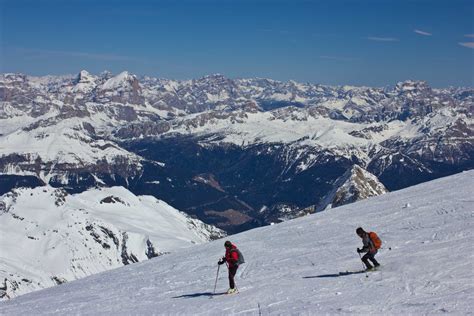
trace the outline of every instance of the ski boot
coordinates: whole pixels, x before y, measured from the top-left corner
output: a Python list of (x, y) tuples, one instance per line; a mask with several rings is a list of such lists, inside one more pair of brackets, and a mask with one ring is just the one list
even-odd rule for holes
[(238, 290), (235, 288), (231, 289), (233, 288), (229, 288), (226, 294), (233, 294), (238, 293)]

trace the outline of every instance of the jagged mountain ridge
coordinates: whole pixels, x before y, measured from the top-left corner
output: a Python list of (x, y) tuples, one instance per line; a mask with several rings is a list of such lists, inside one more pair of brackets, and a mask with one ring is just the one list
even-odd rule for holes
[(5, 74), (0, 77), (0, 127), (0, 181), (5, 191), (36, 176), (45, 183), (78, 191), (97, 185), (124, 185), (137, 194), (150, 194), (164, 199), (180, 209), (229, 229), (238, 231), (270, 222), (273, 210), (284, 209), (296, 214), (309, 205), (315, 205), (333, 189), (333, 182), (356, 163), (377, 176), (390, 191), (473, 167), (473, 120), (474, 88), (433, 89), (424, 82), (408, 81), (399, 83), (393, 88), (337, 87), (260, 79), (230, 79), (218, 74), (193, 80), (179, 81), (146, 77), (140, 78), (127, 72), (114, 76), (108, 72), (95, 76), (83, 71), (78, 76), (48, 77), (37, 78), (18, 74)]
[(333, 190), (325, 197), (317, 208), (317, 211), (322, 211), (328, 208), (333, 208), (359, 201), (367, 198), (384, 194), (388, 192), (384, 185), (373, 175), (356, 164), (352, 168), (348, 170), (339, 178), (335, 181)]
[(81, 278), (93, 274), (162, 255), (190, 245), (202, 243), (225, 236), (222, 231), (188, 216), (165, 203), (150, 196), (137, 196), (122, 187), (91, 189), (80, 194), (69, 195), (65, 190), (46, 186), (33, 189), (16, 189), (0, 197), (0, 229), (2, 236), (0, 243), (2, 254), (0, 261), (0, 287), (7, 287), (3, 293), (11, 298), (32, 291)]

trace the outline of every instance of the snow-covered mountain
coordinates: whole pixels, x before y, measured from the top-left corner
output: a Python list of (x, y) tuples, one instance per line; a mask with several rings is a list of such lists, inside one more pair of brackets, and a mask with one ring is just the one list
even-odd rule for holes
[(319, 206), (318, 205), (317, 211), (321, 211), (330, 208), (338, 207), (347, 204), (362, 200), (367, 198), (384, 194), (388, 192), (384, 185), (373, 175), (359, 166), (355, 164), (353, 167), (344, 173), (344, 175), (337, 179), (334, 185), (334, 189), (324, 198)]
[[(474, 307), (474, 296), (472, 263), (474, 259), (473, 208), (474, 171), (469, 171), (337, 208), (330, 212), (321, 212), (279, 224), (252, 230), (232, 236), (231, 240), (242, 250), (246, 261), (237, 272), (236, 283), (240, 293), (235, 295), (212, 295), (218, 260), (224, 252), (223, 240), (195, 246), (143, 262), (92, 276), (52, 288), (27, 294), (0, 304), (0, 313), (8, 315), (85, 314), (144, 314), (241, 315), (360, 314), (394, 315), (447, 313), (454, 314), (470, 314)], [(376, 258), (382, 265), (378, 271), (370, 272), (366, 278), (365, 273), (342, 275), (338, 272), (361, 270), (362, 264), (355, 250), (362, 244), (355, 232), (357, 226), (377, 232), (384, 243)], [(226, 269), (221, 267), (216, 289), (219, 294), (227, 289)]]
[(47, 184), (74, 192), (80, 192), (90, 187), (122, 185), (139, 195), (148, 194), (164, 200), (177, 208), (231, 232), (236, 232), (300, 214), (299, 210), (318, 204), (334, 187), (333, 182), (356, 164), (375, 175), (390, 191), (473, 168), (474, 138), (474, 88), (457, 88), (435, 89), (420, 81), (406, 81), (386, 88), (338, 86), (276, 81), (268, 79), (231, 79), (217, 74), (197, 79), (181, 81), (146, 77), (140, 78), (128, 72), (113, 75), (107, 72), (95, 76), (82, 70), (77, 76), (33, 77), (21, 74), (0, 74), (0, 193), (4, 193), (15, 187)]
[(222, 231), (178, 211), (164, 202), (150, 196), (137, 196), (122, 187), (91, 189), (80, 194), (69, 195), (65, 190), (47, 187), (16, 189), (0, 197), (0, 247), (1, 251), (0, 264), (0, 287), (4, 288), (3, 297), (12, 297), (32, 291), (71, 281), (96, 273), (176, 251), (177, 249), (204, 242), (224, 236)]

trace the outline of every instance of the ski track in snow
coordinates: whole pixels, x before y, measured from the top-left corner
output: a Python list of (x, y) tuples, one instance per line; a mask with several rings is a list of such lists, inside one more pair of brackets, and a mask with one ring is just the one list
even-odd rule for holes
[[(111, 314), (118, 315), (156, 314), (205, 315), (294, 315), (354, 313), (359, 314), (395, 315), (440, 313), (471, 314), (474, 306), (474, 261), (473, 214), (474, 170), (320, 213), (275, 225), (255, 229), (229, 237), (243, 252), (246, 262), (238, 271), (236, 281), (240, 293), (233, 295), (212, 295), (217, 268), (216, 262), (224, 253), (223, 240), (180, 250), (175, 253), (95, 275), (70, 283), (24, 295), (0, 304), (0, 314), (9, 315)], [(358, 271), (363, 267), (355, 250), (362, 245), (354, 231), (358, 225), (377, 232), (384, 242), (377, 258), (382, 265), (380, 270), (368, 273), (368, 279), (364, 273), (338, 276), (340, 271)], [(227, 268), (221, 267), (216, 293), (221, 293), (227, 289)]]

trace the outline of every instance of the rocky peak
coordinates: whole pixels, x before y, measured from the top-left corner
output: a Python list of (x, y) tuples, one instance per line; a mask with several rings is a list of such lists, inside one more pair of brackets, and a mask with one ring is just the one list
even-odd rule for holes
[(89, 93), (96, 87), (96, 83), (97, 77), (94, 76), (85, 70), (81, 70), (74, 80), (73, 81), (74, 86), (72, 90), (72, 92), (80, 95), (83, 94)]
[(333, 208), (368, 198), (373, 196), (377, 196), (388, 192), (384, 185), (379, 181), (377, 177), (356, 164), (349, 169), (339, 178), (335, 181), (333, 190), (325, 197), (317, 208), (317, 211), (321, 211), (329, 208)]
[(200, 79), (197, 80), (227, 80), (227, 78), (223, 75), (219, 73), (215, 73), (215, 74), (206, 75)]
[(135, 76), (130, 74), (129, 73), (128, 71), (124, 71), (119, 74), (109, 79), (103, 84), (101, 88), (104, 90), (111, 90), (125, 87), (132, 83), (133, 81), (137, 80)]
[(229, 91), (236, 87), (235, 83), (233, 80), (226, 77), (220, 74), (211, 74), (213, 75), (208, 75), (193, 81), (193, 86), (197, 87), (208, 92), (217, 93), (224, 91)]
[(27, 80), (27, 76), (23, 74), (13, 73), (5, 73), (0, 76), (1, 83), (23, 82), (24, 82)]
[(428, 85), (426, 81), (418, 81), (408, 80), (406, 81), (400, 82), (396, 84), (395, 89), (394, 89), (396, 93), (401, 94), (417, 94), (431, 91), (431, 87)]
[(90, 73), (85, 70), (81, 70), (77, 76), (75, 82), (78, 83), (89, 83), (93, 81), (94, 81), (95, 78)]
[(136, 76), (132, 74), (131, 75), (128, 71), (124, 71), (119, 74), (108, 79), (100, 86), (98, 95), (96, 100), (102, 103), (111, 101), (120, 103), (143, 104), (144, 102), (144, 98), (142, 94), (142, 88)]

